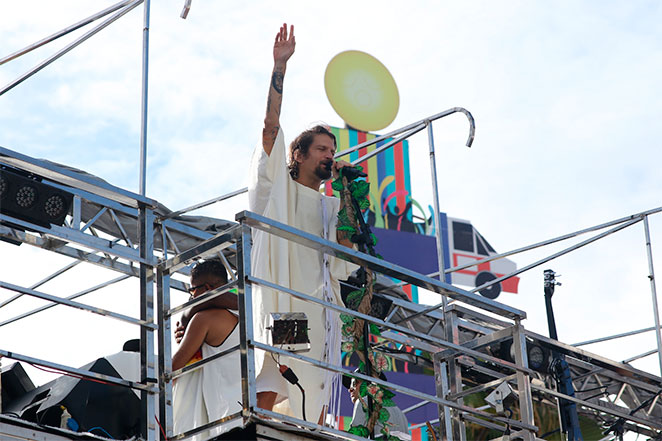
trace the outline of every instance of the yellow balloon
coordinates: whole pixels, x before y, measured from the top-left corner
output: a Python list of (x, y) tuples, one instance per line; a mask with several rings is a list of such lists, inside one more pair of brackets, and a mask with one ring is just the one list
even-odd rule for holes
[(397, 114), (399, 106), (399, 95), (395, 81), (385, 66), (374, 57), (364, 52), (352, 50), (339, 53), (329, 63), (326, 69), (324, 81), (327, 96), (333, 108), (344, 121), (350, 126), (366, 132), (380, 130), (392, 123)]

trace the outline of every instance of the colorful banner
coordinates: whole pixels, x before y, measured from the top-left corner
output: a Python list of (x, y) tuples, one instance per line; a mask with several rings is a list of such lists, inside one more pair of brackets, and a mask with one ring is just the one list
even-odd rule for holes
[[(358, 164), (368, 175), (367, 181), (371, 184), (369, 197), (371, 204), (367, 217), (369, 224), (377, 227), (405, 231), (416, 231), (412, 221), (412, 206), (409, 161), (409, 145), (407, 140), (398, 143), (386, 151)], [(375, 134), (363, 132), (352, 129), (330, 127), (337, 140), (337, 151), (340, 152), (354, 146), (376, 138)], [(340, 159), (351, 162), (377, 149), (392, 140), (389, 138), (378, 143), (351, 153)], [(333, 192), (329, 181), (326, 186), (326, 194), (332, 196)]]

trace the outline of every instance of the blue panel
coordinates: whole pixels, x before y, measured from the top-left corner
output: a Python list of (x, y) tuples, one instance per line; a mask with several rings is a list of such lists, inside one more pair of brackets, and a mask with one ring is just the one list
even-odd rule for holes
[[(445, 269), (451, 268), (451, 260), (449, 246), (449, 239), (448, 222), (446, 213), (440, 211), (440, 219), (442, 227), (443, 253)], [(451, 284), (451, 274), (446, 274), (445, 279), (447, 283)]]
[[(435, 395), (435, 389), (434, 376), (415, 373), (393, 372), (384, 372), (389, 381), (402, 386), (432, 395)], [(426, 422), (439, 417), (437, 405), (429, 403), (422, 407), (406, 414), (409, 424), (416, 424)], [(400, 409), (404, 409), (420, 402), (420, 399), (411, 397), (402, 393), (397, 393), (393, 399), (395, 403)], [(340, 414), (344, 416), (352, 416), (353, 406), (349, 397), (349, 392), (341, 393), (341, 405)]]
[(423, 274), (429, 274), (438, 271), (436, 248), (436, 238), (433, 236), (373, 227), (371, 230), (376, 236), (378, 240), (377, 244), (375, 248), (377, 253), (381, 254), (384, 260)]
[[(377, 253), (381, 254), (384, 260), (423, 274), (430, 274), (438, 271), (437, 255), (436, 248), (436, 237), (432, 236), (380, 228), (372, 227), (371, 230), (376, 236), (378, 240), (377, 244), (375, 248)], [(442, 217), (442, 228), (444, 243), (444, 259), (446, 268), (450, 267), (450, 256), (447, 238), (447, 225), (445, 213), (441, 213)], [(451, 284), (451, 275), (446, 273), (446, 282)]]
[[(358, 139), (357, 132), (356, 130), (348, 129), (349, 141), (349, 147), (352, 147), (358, 144)], [(350, 153), (349, 160), (350, 162), (355, 160), (358, 159), (359, 155), (359, 151), (355, 151), (355, 152)]]

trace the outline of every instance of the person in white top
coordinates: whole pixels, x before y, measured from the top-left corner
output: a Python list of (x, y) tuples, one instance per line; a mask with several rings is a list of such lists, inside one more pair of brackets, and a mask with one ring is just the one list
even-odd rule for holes
[[(205, 364), (199, 369), (189, 372), (174, 380), (173, 391), (173, 417), (175, 434), (179, 434), (241, 411), (241, 390), (240, 355), (238, 350)], [(180, 345), (172, 358), (172, 371), (180, 369), (187, 365), (235, 347), (239, 344), (239, 329), (237, 316), (226, 309), (208, 307), (193, 314), (182, 338), (175, 338)], [(191, 272), (191, 296), (196, 297), (227, 283), (227, 273), (222, 263), (218, 260), (207, 260), (196, 265)], [(240, 418), (201, 433), (191, 439), (197, 441), (216, 436), (242, 423)]]
[[(279, 123), (286, 66), (295, 49), (294, 27), (284, 24), (276, 36), (273, 49), (274, 65), (269, 89), (266, 114), (261, 144), (254, 151), (249, 172), (249, 207), (251, 211), (314, 235), (352, 248), (352, 242), (336, 229), (337, 215), (342, 203), (337, 198), (324, 196), (320, 191), (322, 182), (338, 175), (339, 169), (350, 164), (334, 160), (337, 139), (325, 126), (317, 126), (302, 133), (290, 144), (288, 161), (283, 134)], [(251, 266), (254, 276), (326, 301), (341, 305), (339, 281), (347, 278), (355, 266), (333, 256), (325, 255), (315, 250), (258, 230), (254, 230)], [(298, 389), (284, 380), (277, 369), (280, 364), (289, 366), (299, 378), (299, 382), (305, 391), (305, 415), (312, 421), (322, 423), (326, 412), (334, 413), (339, 397), (339, 376), (295, 359), (274, 356), (258, 350), (256, 354), (257, 390), (257, 406), (270, 411), (276, 403), (288, 398), (291, 410), (296, 417), (302, 418), (302, 395)], [(307, 313), (311, 350), (305, 356), (340, 366), (340, 322), (337, 314), (316, 304), (300, 300), (287, 294), (253, 284), (253, 308), (255, 340), (267, 343), (270, 312), (303, 312)]]
[[(389, 428), (390, 435), (394, 436), (404, 441), (411, 441), (411, 436), (409, 433), (409, 424), (407, 418), (399, 407), (394, 406), (384, 408), (389, 412), (389, 418), (387, 424)], [(361, 380), (352, 378), (349, 387), (350, 399), (354, 405), (351, 426), (366, 425), (367, 409), (368, 405), (366, 399), (360, 396), (359, 392)], [(375, 425), (373, 432), (376, 440), (387, 439), (382, 433), (384, 425), (378, 421)], [(380, 377), (383, 381), (387, 381), (386, 376), (381, 372)]]

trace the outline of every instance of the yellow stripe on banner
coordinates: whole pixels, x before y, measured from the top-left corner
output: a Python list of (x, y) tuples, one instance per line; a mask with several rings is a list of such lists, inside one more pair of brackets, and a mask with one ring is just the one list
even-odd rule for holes
[[(377, 159), (375, 155), (374, 157), (368, 159), (367, 164), (367, 170), (363, 170), (368, 174), (368, 178), (370, 183), (370, 195), (377, 195), (378, 193), (379, 181)], [(379, 216), (381, 212), (379, 205), (379, 200), (370, 200), (371, 206), (373, 211)], [(367, 133), (366, 136), (366, 141), (373, 140), (376, 136), (375, 134)], [(372, 152), (377, 148), (375, 144), (367, 148), (367, 152)]]
[[(374, 157), (369, 158), (367, 162), (367, 169), (366, 171), (371, 181), (375, 183), (373, 188), (376, 190), (378, 189), (379, 179), (378, 173), (377, 156), (372, 156)], [(374, 134), (367, 134), (366, 140), (372, 140), (377, 136)], [(370, 152), (374, 151), (378, 147), (375, 145), (371, 145), (373, 146), (368, 147), (367, 151)]]
[[(339, 132), (339, 140), (338, 151), (346, 150), (350, 147), (349, 142), (349, 134), (348, 129), (340, 129)], [(343, 158), (343, 159), (348, 161), (348, 159)]]

